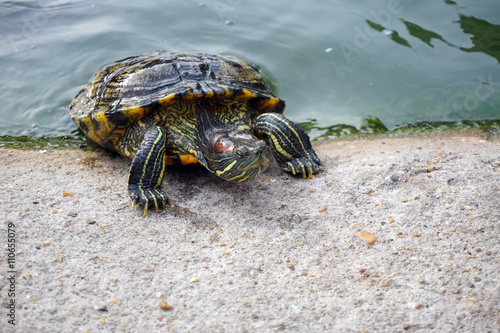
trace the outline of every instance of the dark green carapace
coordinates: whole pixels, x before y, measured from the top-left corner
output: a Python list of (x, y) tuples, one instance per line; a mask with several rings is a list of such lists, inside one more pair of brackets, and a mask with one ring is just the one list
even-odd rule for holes
[(189, 55), (157, 51), (128, 58), (104, 66), (98, 70), (70, 104), (70, 113), (72, 118), (89, 138), (101, 145), (133, 159), (127, 186), (134, 205), (143, 204), (145, 216), (149, 206), (155, 206), (156, 212), (172, 202), (161, 187), (166, 165), (175, 164), (182, 165), (198, 162), (219, 177), (232, 182), (240, 182), (252, 179), (268, 167), (270, 150), (283, 170), (309, 178), (321, 169), (321, 162), (312, 148), (307, 134), (298, 126), (283, 116), (285, 102), (274, 95), (269, 89), (261, 74), (251, 65), (235, 57), (203, 54)]

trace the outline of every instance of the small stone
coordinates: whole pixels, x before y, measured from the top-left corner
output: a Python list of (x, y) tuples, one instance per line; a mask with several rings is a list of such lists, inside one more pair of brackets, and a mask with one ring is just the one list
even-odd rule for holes
[(44, 245), (48, 246), (49, 245), (52, 243), (49, 241), (44, 241)]
[(418, 303), (420, 304), (416, 304), (415, 307), (415, 309), (419, 309), (422, 308), (422, 304)]
[(386, 287), (392, 284), (393, 280), (392, 282), (392, 279), (388, 278), (388, 279), (383, 280), (380, 285), (382, 287)]
[(192, 278), (190, 281), (191, 283), (198, 282), (201, 280), (198, 278)]
[(404, 325), (403, 326), (403, 330), (405, 330), (409, 329), (411, 325), (410, 324), (406, 324)]
[(364, 231), (360, 231), (358, 232), (357, 233), (358, 237), (366, 241), (370, 245), (375, 243), (376, 239), (375, 235), (372, 234), (368, 232)]
[(445, 287), (441, 287), (439, 291), (440, 294), (444, 294), (446, 290), (446, 288)]
[(172, 310), (172, 306), (167, 303), (163, 300), (162, 299), (159, 303), (159, 305), (160, 309), (161, 309), (165, 311), (167, 311)]
[(296, 267), (292, 264), (287, 264), (286, 267), (291, 270), (294, 270), (295, 268)]

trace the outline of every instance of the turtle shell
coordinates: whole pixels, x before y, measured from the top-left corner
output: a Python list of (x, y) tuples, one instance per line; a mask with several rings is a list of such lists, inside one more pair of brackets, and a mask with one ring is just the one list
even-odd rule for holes
[(92, 77), (89, 82), (78, 94), (70, 105), (70, 113), (72, 118), (89, 138), (106, 147), (119, 151), (117, 144), (131, 124), (149, 115), (160, 107), (170, 106), (181, 100), (188, 100), (214, 98), (230, 98), (246, 103), (259, 114), (269, 112), (283, 113), (285, 105), (284, 101), (276, 97), (269, 89), (264, 79), (255, 67), (235, 57), (204, 54), (192, 55), (180, 54), (163, 51), (155, 51), (114, 62), (100, 68)]

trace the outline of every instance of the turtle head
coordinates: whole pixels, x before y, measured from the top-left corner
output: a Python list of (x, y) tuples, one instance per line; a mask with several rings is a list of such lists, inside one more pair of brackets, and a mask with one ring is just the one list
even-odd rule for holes
[(208, 137), (206, 151), (204, 155), (207, 168), (218, 176), (225, 180), (233, 182), (241, 182), (253, 179), (267, 168), (269, 163), (269, 149), (266, 143), (247, 132), (239, 130), (214, 131)]

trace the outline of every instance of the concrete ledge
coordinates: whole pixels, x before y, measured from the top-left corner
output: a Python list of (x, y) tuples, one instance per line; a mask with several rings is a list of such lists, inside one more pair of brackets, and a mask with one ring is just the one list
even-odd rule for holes
[[(0, 195), (2, 231), (1, 242), (7, 243), (8, 220), (15, 225), (15, 282), (16, 326), (8, 325), (7, 311), (9, 282), (7, 251), (0, 263), (2, 307), (1, 332), (101, 332), (140, 331), (244, 332), (383, 331), (498, 332), (500, 289), (498, 274), (500, 266), (500, 141), (457, 135), (331, 142), (319, 145), (315, 149), (327, 168), (314, 179), (304, 179), (285, 174), (275, 165), (254, 181), (241, 184), (227, 183), (199, 168), (169, 169), (164, 186), (175, 202), (173, 207), (143, 218), (141, 208), (132, 209), (126, 189), (129, 161), (107, 152), (86, 152), (77, 150), (31, 151), (0, 149)], [(360, 230), (375, 235), (376, 241), (371, 245), (357, 235)]]

